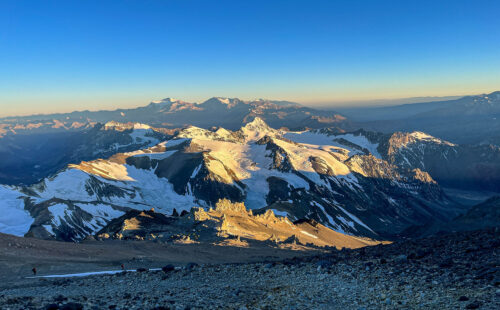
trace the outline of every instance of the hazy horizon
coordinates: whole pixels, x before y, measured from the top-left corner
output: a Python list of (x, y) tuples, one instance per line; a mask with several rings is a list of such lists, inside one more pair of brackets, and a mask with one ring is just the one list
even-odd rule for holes
[(386, 107), (407, 104), (430, 102), (434, 102), (457, 99), (466, 96), (484, 94), (494, 92), (490, 91), (491, 92), (470, 94), (455, 96), (435, 96), (415, 97), (401, 98), (364, 100), (354, 101), (334, 102), (304, 103), (286, 99), (264, 98), (247, 98), (220, 96), (211, 96), (199, 101), (192, 101), (182, 98), (178, 98), (170, 96), (163, 97), (162, 99), (156, 99), (141, 103), (132, 103), (128, 105), (119, 103), (111, 104), (100, 104), (94, 109), (86, 108), (85, 106), (77, 107), (74, 109), (68, 109), (56, 107), (53, 112), (31, 113), (24, 113), (5, 115), (7, 114), (0, 113), (1, 118), (30, 116), (32, 115), (55, 114), (62, 114), (74, 112), (89, 111), (100, 111), (124, 109), (131, 109), (143, 107), (153, 102), (157, 102), (162, 100), (168, 98), (199, 104), (211, 98), (217, 97), (222, 98), (235, 98), (246, 101), (251, 101), (260, 99), (276, 101), (288, 101), (300, 104), (309, 107), (318, 109), (331, 110), (337, 109), (342, 110), (353, 108), (365, 108)]

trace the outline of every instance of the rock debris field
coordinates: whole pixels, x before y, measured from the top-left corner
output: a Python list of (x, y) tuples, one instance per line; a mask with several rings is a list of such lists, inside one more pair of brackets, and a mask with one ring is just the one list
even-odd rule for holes
[(2, 290), (0, 294), (0, 309), (331, 309), (500, 309), (500, 281), (499, 262), (500, 232), (493, 230), (452, 234), (416, 240), (403, 240), (393, 244), (376, 246), (353, 250), (334, 251), (319, 255), (288, 259), (277, 262), (269, 262), (234, 264), (189, 264), (182, 266), (165, 265), (162, 270), (152, 270), (141, 268), (134, 272), (66, 278), (41, 278)]

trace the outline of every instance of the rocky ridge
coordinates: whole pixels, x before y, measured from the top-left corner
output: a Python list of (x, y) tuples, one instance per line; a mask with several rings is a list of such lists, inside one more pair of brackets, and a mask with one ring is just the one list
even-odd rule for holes
[(296, 250), (309, 250), (314, 248), (335, 247), (339, 249), (344, 248), (356, 248), (380, 243), (366, 238), (358, 238), (336, 232), (312, 220), (297, 221), (293, 223), (286, 217), (277, 217), (271, 209), (259, 214), (254, 214), (254, 210), (247, 210), (243, 203), (233, 203), (225, 199), (219, 201), (214, 208), (207, 210), (200, 208), (194, 208), (180, 215), (175, 210), (173, 216), (166, 216), (153, 210), (145, 211), (132, 210), (120, 217), (113, 220), (95, 235), (98, 240), (116, 239), (123, 240), (153, 240), (159, 242), (188, 243), (200, 243), (244, 247), (255, 246), (257, 242), (271, 246)]
[[(401, 173), (409, 173), (413, 172), (426, 180), (433, 180), (444, 187), (471, 190), (485, 190), (500, 193), (500, 146), (488, 144), (455, 144), (445, 140), (437, 138), (419, 131), (409, 132), (380, 133), (363, 130), (345, 133), (341, 133), (327, 129), (312, 130), (312, 132), (327, 135), (337, 142), (350, 147), (358, 153), (364, 155), (375, 155), (392, 165)], [(369, 149), (351, 141), (364, 141), (365, 146), (373, 146)]]

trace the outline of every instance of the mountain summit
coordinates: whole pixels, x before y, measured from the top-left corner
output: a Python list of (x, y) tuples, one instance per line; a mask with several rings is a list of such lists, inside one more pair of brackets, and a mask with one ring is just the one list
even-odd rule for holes
[(275, 136), (279, 134), (278, 130), (273, 129), (266, 124), (260, 117), (255, 117), (253, 121), (249, 122), (243, 126), (240, 130), (246, 138), (250, 141), (256, 141), (266, 136)]

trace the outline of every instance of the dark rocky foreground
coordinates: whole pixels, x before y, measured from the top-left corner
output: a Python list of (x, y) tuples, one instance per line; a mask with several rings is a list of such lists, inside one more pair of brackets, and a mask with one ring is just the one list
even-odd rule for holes
[(500, 233), (498, 228), (493, 230), (458, 233), (416, 240), (403, 240), (396, 243), (353, 250), (336, 251), (322, 255), (289, 259), (276, 263), (271, 262), (236, 264), (187, 265), (179, 269), (167, 268), (163, 271), (148, 271), (144, 270), (113, 275), (58, 279), (36, 279), (31, 283), (5, 289), (0, 294), (0, 309), (500, 309)]

